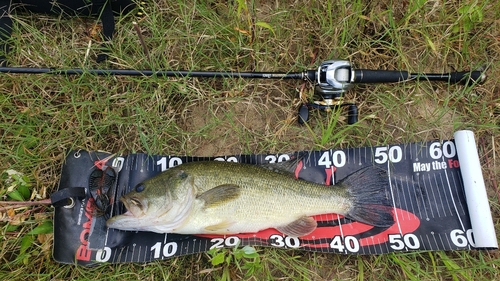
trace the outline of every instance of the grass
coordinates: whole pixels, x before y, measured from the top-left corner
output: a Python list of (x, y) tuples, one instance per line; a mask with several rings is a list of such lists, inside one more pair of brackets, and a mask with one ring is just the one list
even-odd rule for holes
[[(244, 153), (269, 153), (328, 148), (368, 146), (452, 138), (455, 130), (471, 128), (475, 132), (496, 228), (500, 234), (498, 190), (499, 175), (500, 95), (497, 79), (500, 73), (500, 4), (496, 1), (316, 1), (308, 0), (286, 1), (171, 1), (159, 0), (144, 7), (146, 16), (138, 21), (150, 55), (146, 57), (132, 24), (134, 17), (119, 17), (110, 61), (97, 65), (93, 59), (98, 50), (98, 41), (87, 35), (93, 20), (20, 14), (16, 16), (9, 63), (16, 66), (73, 68), (78, 67), (261, 71), (281, 72), (314, 69), (321, 61), (334, 58), (349, 59), (356, 68), (379, 69), (405, 69), (415, 72), (441, 72), (486, 67), (489, 78), (485, 83), (472, 88), (442, 83), (416, 82), (355, 86), (344, 98), (359, 105), (360, 122), (353, 126), (347, 126), (343, 112), (312, 112), (306, 127), (296, 123), (302, 81), (164, 78), (154, 77), (117, 77), (26, 75), (0, 75), (0, 164), (2, 201), (13, 200), (7, 196), (6, 170), (14, 170), (25, 175), (30, 186), (25, 200), (44, 200), (57, 188), (61, 164), (68, 149), (102, 150), (117, 153), (145, 152), (155, 154), (210, 156)], [(21, 206), (10, 210), (0, 209), (0, 278), (12, 280), (84, 280), (93, 279), (124, 280), (192, 279), (211, 280), (271, 280), (499, 280), (499, 251), (439, 252), (400, 253), (377, 256), (349, 256), (258, 248), (259, 266), (252, 274), (247, 274), (252, 259), (233, 258), (231, 262), (214, 265), (207, 253), (142, 264), (105, 265), (89, 268), (58, 264), (51, 259), (52, 235), (44, 226), (54, 210), (47, 205)], [(307, 83), (303, 94), (312, 99), (313, 90)], [(223, 255), (235, 255), (229, 248)]]

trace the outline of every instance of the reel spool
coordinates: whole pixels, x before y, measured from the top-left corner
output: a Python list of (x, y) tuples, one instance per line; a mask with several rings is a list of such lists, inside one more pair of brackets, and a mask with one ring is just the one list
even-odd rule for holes
[(343, 103), (342, 99), (345, 92), (352, 87), (352, 78), (354, 77), (354, 73), (349, 62), (345, 60), (329, 60), (323, 62), (318, 68), (315, 74), (315, 80), (314, 95), (321, 98), (321, 100), (314, 101), (313, 103), (304, 103), (299, 109), (299, 115), (298, 120), (299, 124), (304, 124), (309, 119), (309, 108), (317, 109), (329, 112), (330, 111), (343, 107), (347, 107), (347, 124), (355, 124), (358, 120), (358, 109), (356, 104), (352, 103)]

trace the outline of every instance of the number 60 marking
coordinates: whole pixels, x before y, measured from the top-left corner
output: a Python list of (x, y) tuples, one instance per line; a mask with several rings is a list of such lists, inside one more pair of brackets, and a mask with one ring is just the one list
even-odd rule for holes
[(458, 247), (465, 247), (470, 244), (473, 247), (475, 247), (475, 243), (473, 237), (473, 233), (472, 229), (469, 229), (464, 232), (463, 230), (459, 229), (455, 229), (450, 232), (450, 237), (454, 245)]

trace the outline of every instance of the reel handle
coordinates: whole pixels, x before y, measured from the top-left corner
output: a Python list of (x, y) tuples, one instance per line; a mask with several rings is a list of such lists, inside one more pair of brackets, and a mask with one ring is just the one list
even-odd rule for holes
[(314, 103), (309, 103), (307, 104), (303, 104), (299, 107), (298, 114), (298, 123), (303, 124), (307, 122), (309, 118), (309, 107), (326, 111), (333, 110), (343, 107), (347, 107), (346, 118), (347, 116), (347, 124), (351, 125), (358, 122), (358, 109), (357, 105), (353, 103), (349, 103), (333, 105), (322, 105)]

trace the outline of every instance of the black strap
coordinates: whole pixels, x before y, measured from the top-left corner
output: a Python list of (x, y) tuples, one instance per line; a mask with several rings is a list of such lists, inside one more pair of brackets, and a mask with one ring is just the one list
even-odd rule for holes
[(12, 19), (8, 13), (10, 9), (10, 1), (1, 0), (0, 3), (0, 66), (6, 66), (6, 56), (9, 51), (9, 44), (6, 44), (11, 36), (12, 30)]
[(86, 191), (84, 187), (72, 187), (68, 188), (64, 188), (59, 190), (51, 195), (51, 202), (54, 207), (59, 207), (66, 206), (70, 204), (71, 204), (71, 200), (75, 198), (82, 198), (86, 196)]
[(108, 57), (107, 52), (109, 52), (109, 45), (111, 42), (115, 28), (115, 24), (112, 7), (110, 1), (106, 1), (103, 5), (103, 7), (101, 15), (101, 19), (103, 27), (103, 36), (105, 41), (102, 45), (102, 53), (98, 54), (96, 61), (101, 62), (107, 60)]
[[(101, 62), (108, 58), (107, 52), (109, 52), (109, 45), (112, 39), (115, 28), (115, 24), (111, 0), (92, 0), (93, 4), (97, 6), (97, 7), (102, 6), (100, 17), (103, 27), (103, 37), (106, 42), (102, 44), (102, 53), (98, 54), (96, 61)], [(5, 66), (5, 57), (9, 50), (9, 46), (7, 42), (11, 35), (12, 31), (12, 20), (9, 15), (10, 9), (10, 0), (0, 0), (0, 66)], [(49, 11), (50, 9), (47, 7), (42, 9)], [(48, 1), (46, 5), (50, 3), (51, 8), (53, 4)], [(38, 5), (45, 5), (43, 1)]]

